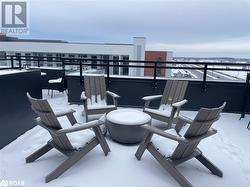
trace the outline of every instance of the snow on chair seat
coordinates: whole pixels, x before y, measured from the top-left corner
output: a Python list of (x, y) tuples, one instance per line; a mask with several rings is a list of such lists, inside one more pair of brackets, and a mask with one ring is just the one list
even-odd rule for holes
[[(57, 178), (72, 166), (91, 150), (100, 144), (103, 151), (106, 156), (110, 150), (108, 145), (101, 131), (100, 126), (105, 122), (96, 120), (91, 122), (79, 125), (76, 120), (73, 114), (76, 111), (70, 110), (63, 112), (54, 113), (50, 105), (47, 100), (42, 99), (38, 99), (32, 98), (27, 92), (27, 96), (31, 104), (31, 107), (35, 113), (39, 116), (36, 120), (40, 126), (47, 130), (52, 138), (46, 144), (26, 158), (26, 164), (34, 161), (42, 156), (52, 149), (54, 148), (56, 149), (67, 157), (67, 159), (59, 165), (56, 169), (46, 176), (45, 182), (49, 182)], [(66, 116), (71, 126), (65, 128), (64, 126), (66, 125), (65, 120), (61, 124), (57, 118)], [(89, 130), (92, 129), (93, 131)]]
[[(69, 133), (66, 135), (71, 143), (73, 147), (73, 148), (78, 149), (82, 147), (88, 143), (95, 137), (95, 133), (91, 130), (89, 129), (87, 129), (83, 131), (78, 131), (70, 133)], [(79, 124), (75, 124), (74, 126), (80, 126)]]
[[(84, 78), (84, 90), (81, 95), (81, 100), (83, 101), (84, 109), (83, 113), (85, 114), (86, 122), (88, 121), (88, 116), (90, 115), (99, 114), (103, 114), (117, 109), (117, 101), (119, 97), (118, 95), (112, 92), (106, 90), (105, 78), (104, 75), (85, 75)], [(107, 97), (109, 96), (111, 97), (113, 101), (112, 105), (108, 105), (107, 102)]]

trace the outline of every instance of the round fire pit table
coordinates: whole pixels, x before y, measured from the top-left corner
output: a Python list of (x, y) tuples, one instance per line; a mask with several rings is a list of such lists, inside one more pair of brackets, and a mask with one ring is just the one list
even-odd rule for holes
[(146, 130), (140, 127), (142, 125), (147, 124), (151, 124), (151, 117), (147, 114), (141, 111), (140, 111), (133, 109), (119, 109), (109, 112), (106, 116), (106, 125), (108, 129), (110, 135), (113, 140), (122, 143), (130, 144), (134, 143), (138, 143), (142, 141), (144, 137), (145, 133)]

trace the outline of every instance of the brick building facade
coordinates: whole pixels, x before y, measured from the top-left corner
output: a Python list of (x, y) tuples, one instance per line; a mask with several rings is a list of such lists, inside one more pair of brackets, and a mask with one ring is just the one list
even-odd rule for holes
[[(145, 61), (160, 61), (158, 62), (167, 61), (169, 59), (168, 56), (168, 52), (166, 51), (145, 51)], [(157, 76), (162, 77), (166, 77), (166, 69), (164, 68), (158, 68), (156, 72)], [(153, 76), (154, 74), (154, 69), (152, 68), (145, 68), (144, 71), (144, 76)], [(154, 66), (154, 63), (145, 63), (145, 66)], [(167, 66), (165, 65), (167, 64), (158, 64), (158, 67), (162, 66), (163, 67)]]

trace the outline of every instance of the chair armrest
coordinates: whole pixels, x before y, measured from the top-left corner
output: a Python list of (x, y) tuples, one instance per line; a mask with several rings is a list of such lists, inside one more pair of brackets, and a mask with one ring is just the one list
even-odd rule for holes
[(79, 131), (89, 129), (103, 124), (105, 122), (103, 122), (99, 120), (95, 120), (87, 123), (85, 123), (79, 126), (73, 126), (69, 128), (65, 129), (61, 129), (57, 131), (56, 130), (56, 134), (61, 135), (59, 134), (63, 134)]
[(77, 112), (75, 110), (71, 109), (69, 110), (68, 110), (60, 112), (55, 112), (55, 116), (58, 117), (65, 116), (69, 114), (74, 114), (72, 113)]
[(85, 100), (83, 101), (87, 100), (87, 98), (84, 91), (81, 93), (81, 98), (80, 96), (81, 100)]
[(180, 115), (176, 118), (179, 120), (186, 123), (191, 124), (193, 121), (193, 119), (187, 117), (182, 115)]
[(119, 97), (120, 99), (120, 96), (110, 91), (106, 91), (106, 94), (112, 97), (113, 99), (113, 103), (117, 108), (118, 102), (119, 101), (117, 101)]
[(185, 116), (181, 115), (180, 114), (177, 118), (177, 122), (175, 128), (175, 130), (179, 133), (183, 126), (187, 124), (192, 124), (193, 120)]
[(172, 107), (179, 108), (188, 102), (186, 99), (183, 100), (172, 104)]
[(148, 125), (145, 125), (141, 126), (141, 127), (155, 134), (157, 134), (164, 137), (175, 141), (184, 143), (188, 143), (186, 139), (182, 137), (176, 136), (173, 135), (165, 132), (164, 131), (154, 127)]
[(159, 99), (163, 96), (161, 95), (154, 95), (150, 96), (146, 96), (141, 99), (145, 101), (150, 101), (154, 100)]
[(106, 94), (114, 98), (120, 98), (120, 96), (110, 91), (106, 91)]
[(43, 123), (40, 117), (36, 117), (38, 118), (35, 118), (35, 120), (38, 124), (40, 126), (44, 128), (50, 132), (51, 133), (56, 134), (56, 131), (59, 129), (51, 127), (50, 127)]
[(191, 144), (195, 142), (198, 142), (205, 138), (206, 138), (213, 135), (217, 133), (217, 130), (213, 128), (211, 128), (207, 131), (208, 132), (204, 134), (199, 136), (190, 138), (186, 138), (187, 141)]
[(148, 108), (150, 104), (151, 101), (154, 100), (159, 99), (163, 96), (161, 95), (155, 95), (151, 96), (146, 96), (141, 99), (145, 101), (145, 103), (143, 109)]
[(77, 123), (77, 122), (73, 114), (75, 111), (76, 110), (71, 109), (66, 111), (60, 112), (56, 112), (55, 115), (56, 117), (60, 117), (65, 116), (67, 117), (72, 126)]

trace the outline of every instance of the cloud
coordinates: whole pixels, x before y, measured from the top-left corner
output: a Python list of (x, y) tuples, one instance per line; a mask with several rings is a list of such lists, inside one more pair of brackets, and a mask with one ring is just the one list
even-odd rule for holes
[(55, 39), (82, 42), (115, 42), (128, 43), (132, 42), (132, 37), (137, 36), (146, 36), (151, 47), (158, 48), (160, 46), (180, 51), (182, 55), (186, 51), (197, 51), (201, 53), (204, 51), (215, 51), (216, 56), (220, 52), (245, 52), (250, 52), (245, 49), (248, 43), (241, 38), (250, 38), (250, 0), (184, 0), (83, 0), (31, 0), (30, 19), (31, 23), (30, 28), (30, 37), (34, 38)]
[(181, 43), (175, 44), (177, 43), (148, 43), (147, 45), (147, 49), (150, 50), (167, 50), (174, 51), (177, 57), (178, 56), (182, 56), (182, 54), (186, 54), (195, 55), (193, 54), (204, 56), (204, 55), (209, 56), (211, 56), (211, 54), (221, 54), (221, 56), (225, 55), (229, 56), (233, 55), (234, 56), (244, 56), (249, 58), (250, 56), (250, 37), (245, 37), (241, 38), (235, 38), (227, 40), (210, 42), (194, 43)]

